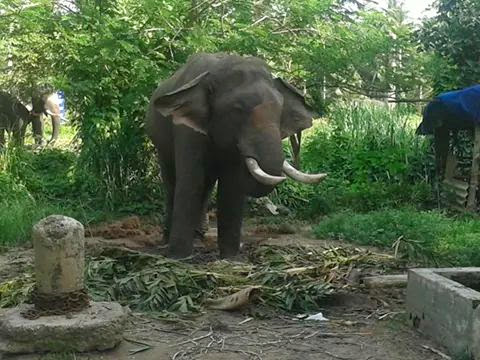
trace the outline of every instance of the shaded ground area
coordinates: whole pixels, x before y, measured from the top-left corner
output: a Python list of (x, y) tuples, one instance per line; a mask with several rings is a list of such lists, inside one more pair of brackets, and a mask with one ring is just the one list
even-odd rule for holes
[[(118, 360), (127, 359), (149, 360), (164, 359), (252, 359), (279, 360), (312, 359), (375, 360), (392, 359), (431, 360), (442, 359), (434, 350), (445, 352), (442, 348), (426, 339), (410, 328), (403, 309), (404, 289), (368, 290), (364, 289), (356, 293), (339, 293), (325, 302), (322, 313), (329, 321), (310, 321), (265, 310), (257, 304), (238, 312), (209, 311), (198, 318), (168, 322), (146, 313), (131, 313), (124, 341), (115, 351), (100, 354), (66, 355), (35, 355), (7, 357), (11, 359), (33, 360), (92, 359)], [(138, 218), (133, 217), (117, 223), (89, 229), (89, 252), (104, 246), (121, 246), (153, 252), (164, 252), (165, 248), (156, 244), (162, 233), (159, 228), (142, 225)], [(311, 238), (309, 228), (295, 227), (263, 226), (248, 224), (245, 233), (245, 248), (259, 243), (281, 246), (296, 244), (315, 247), (344, 245), (337, 242), (321, 241)], [(31, 249), (13, 251), (0, 257), (0, 280), (6, 280), (32, 264)], [(195, 261), (216, 260), (215, 228), (212, 228), (203, 244), (197, 243)]]

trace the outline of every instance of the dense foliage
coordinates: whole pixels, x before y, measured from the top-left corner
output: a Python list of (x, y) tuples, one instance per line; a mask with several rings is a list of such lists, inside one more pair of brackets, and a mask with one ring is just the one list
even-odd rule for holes
[(430, 19), (426, 20), (420, 33), (422, 41), (426, 49), (431, 50), (437, 55), (438, 66), (434, 67), (434, 87), (437, 92), (456, 89), (477, 84), (480, 80), (480, 69), (478, 65), (478, 60), (480, 56), (480, 39), (476, 35), (480, 30), (480, 24), (478, 20), (480, 16), (480, 2), (473, 0), (437, 0), (436, 5), (437, 15)]
[(99, 188), (112, 208), (129, 199), (154, 171), (150, 148), (143, 135), (142, 122), (147, 101), (159, 80), (166, 77), (192, 54), (199, 51), (223, 51), (260, 56), (269, 62), (274, 72), (305, 89), (318, 111), (335, 98), (334, 90), (393, 99), (416, 96), (419, 85), (429, 81), (421, 75), (424, 65), (424, 55), (420, 54), (412, 34), (414, 29), (405, 22), (401, 8), (392, 7), (387, 11), (370, 10), (362, 2), (333, 0), (307, 1), (239, 1), (151, 0), (77, 1), (56, 3), (50, 0), (40, 0), (34, 4), (26, 4), (21, 0), (5, 0), (0, 7), (0, 66), (5, 70), (0, 76), (0, 85), (17, 93), (25, 99), (38, 85), (49, 84), (65, 91), (71, 118), (78, 128), (81, 147), (79, 166), (86, 167), (98, 181)]
[(429, 140), (415, 135), (415, 126), (420, 120), (412, 108), (402, 106), (392, 110), (376, 106), (338, 104), (330, 110), (326, 119), (318, 120), (313, 128), (307, 132), (302, 154), (302, 163), (304, 168), (312, 172), (326, 172), (330, 175), (320, 187), (304, 186), (289, 182), (281, 185), (274, 195), (277, 201), (291, 208), (297, 208), (302, 215), (315, 216), (341, 209), (353, 209), (357, 211), (368, 211), (380, 208), (400, 206), (407, 204), (416, 204), (420, 206), (428, 206), (432, 204), (433, 194), (431, 187), (433, 172), (433, 156)]

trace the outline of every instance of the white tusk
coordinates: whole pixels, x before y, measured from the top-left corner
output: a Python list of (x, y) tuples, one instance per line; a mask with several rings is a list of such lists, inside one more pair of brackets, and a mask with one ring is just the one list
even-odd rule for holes
[(61, 114), (59, 113), (54, 113), (47, 109), (46, 112), (48, 115), (55, 116), (61, 116)]
[(313, 174), (306, 174), (296, 169), (290, 164), (286, 161), (284, 161), (283, 166), (283, 170), (286, 175), (295, 180), (302, 183), (312, 184), (317, 183), (323, 180), (327, 177), (327, 173)]
[(256, 160), (252, 158), (246, 158), (245, 162), (248, 169), (251, 175), (259, 182), (263, 184), (273, 186), (278, 184), (286, 179), (284, 176), (276, 176), (270, 175), (263, 171)]

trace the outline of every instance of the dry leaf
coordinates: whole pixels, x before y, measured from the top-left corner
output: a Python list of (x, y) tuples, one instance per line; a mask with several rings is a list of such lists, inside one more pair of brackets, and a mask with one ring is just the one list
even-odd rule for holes
[(260, 286), (251, 286), (235, 293), (225, 297), (219, 299), (211, 300), (207, 300), (207, 307), (211, 309), (233, 311), (231, 310), (236, 310), (250, 303), (253, 298), (260, 290)]

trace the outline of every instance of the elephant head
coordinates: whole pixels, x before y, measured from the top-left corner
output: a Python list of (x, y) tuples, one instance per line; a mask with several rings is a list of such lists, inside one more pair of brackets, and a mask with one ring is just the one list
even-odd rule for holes
[(52, 120), (52, 138), (49, 142), (53, 142), (57, 140), (59, 135), (61, 117), (59, 105), (55, 95), (51, 90), (35, 91), (32, 97), (32, 108), (31, 113), (33, 118), (32, 121), (33, 132), (37, 143), (43, 142), (44, 127), (43, 116), (48, 114)]
[(310, 175), (302, 173), (285, 161), (281, 140), (312, 126), (313, 113), (298, 90), (280, 78), (273, 78), (265, 62), (257, 58), (226, 55), (208, 55), (204, 54), (193, 59), (157, 90), (153, 97), (153, 106), (166, 118), (170, 118), (174, 125), (184, 125), (195, 131), (208, 137), (217, 151), (220, 161), (238, 164), (243, 167), (247, 194), (254, 196), (263, 196), (270, 192), (275, 185), (286, 179), (285, 175), (295, 180), (308, 183), (320, 182), (327, 174)]

